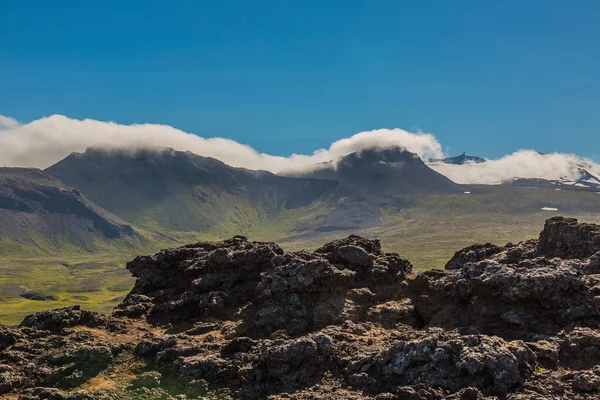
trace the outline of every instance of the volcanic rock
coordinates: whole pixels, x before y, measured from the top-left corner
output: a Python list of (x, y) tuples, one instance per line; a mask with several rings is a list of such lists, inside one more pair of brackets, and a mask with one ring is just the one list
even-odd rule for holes
[(137, 376), (132, 382), (132, 386), (135, 388), (155, 388), (160, 386), (160, 380), (163, 376), (161, 374), (155, 371), (147, 371)]
[(558, 257), (566, 259), (576, 258), (581, 259), (589, 257), (600, 250), (600, 227), (593, 224), (579, 224), (577, 219), (571, 218), (556, 217), (547, 220), (544, 229), (540, 235), (538, 249), (538, 254), (548, 257)]
[(59, 331), (63, 329), (80, 325), (91, 327), (96, 327), (106, 325), (108, 320), (106, 317), (97, 313), (81, 310), (79, 306), (73, 306), (60, 309), (36, 313), (25, 317), (20, 326), (32, 328), (39, 330)]
[(221, 242), (201, 242), (136, 258), (126, 266), (137, 279), (133, 290), (109, 317), (72, 307), (29, 315), (19, 327), (0, 326), (0, 394), (25, 399), (181, 399), (203, 398), (260, 399), (478, 399), (600, 399), (600, 322), (599, 227), (555, 217), (547, 222), (539, 239), (504, 246), (476, 245), (457, 252), (445, 269), (413, 274), (411, 264), (396, 254), (383, 252), (379, 242), (353, 235), (327, 244), (316, 250), (286, 253), (274, 243), (252, 242), (241, 235)]

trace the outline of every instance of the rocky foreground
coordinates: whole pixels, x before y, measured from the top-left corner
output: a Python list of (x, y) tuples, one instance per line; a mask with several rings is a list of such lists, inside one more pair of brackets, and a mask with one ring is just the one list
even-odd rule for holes
[(444, 269), (413, 275), (411, 264), (396, 254), (382, 253), (379, 241), (354, 236), (327, 244), (313, 252), (286, 253), (274, 243), (249, 242), (244, 236), (218, 242), (203, 242), (134, 259), (127, 267), (137, 279), (134, 289), (109, 317), (72, 307), (29, 315), (19, 327), (0, 326), (0, 397), (4, 399), (49, 400), (102, 399), (261, 399), (465, 399), (600, 399), (600, 226), (579, 224), (574, 219), (554, 218), (547, 221), (539, 239), (504, 246), (476, 245), (457, 252)]

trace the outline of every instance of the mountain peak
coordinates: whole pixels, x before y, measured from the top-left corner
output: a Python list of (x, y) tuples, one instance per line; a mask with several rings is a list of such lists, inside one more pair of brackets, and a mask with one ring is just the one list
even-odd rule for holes
[(174, 155), (178, 153), (184, 154), (190, 152), (184, 152), (178, 151), (170, 147), (147, 147), (149, 146), (128, 148), (129, 147), (119, 147), (109, 148), (103, 147), (91, 146), (86, 148), (84, 152), (75, 152), (71, 155), (82, 156), (125, 156), (134, 157), (160, 155), (162, 156), (167, 155)]
[(409, 152), (406, 148), (398, 146), (387, 148), (369, 148), (358, 151), (339, 158), (337, 162), (352, 162), (356, 161), (365, 162), (370, 162), (374, 161), (379, 162), (422, 162), (420, 158), (417, 154)]
[(487, 161), (485, 158), (474, 156), (468, 155), (464, 152), (458, 156), (441, 159), (431, 160), (434, 162), (442, 162), (448, 164), (461, 165), (469, 163), (483, 163)]
[(391, 148), (372, 148), (349, 154), (332, 161), (318, 165), (314, 170), (300, 174), (300, 176), (313, 178), (335, 180), (346, 186), (369, 195), (401, 195), (420, 192), (453, 192), (458, 190), (458, 185), (442, 175), (434, 171), (425, 164), (417, 154), (410, 152), (402, 147), (393, 147)]

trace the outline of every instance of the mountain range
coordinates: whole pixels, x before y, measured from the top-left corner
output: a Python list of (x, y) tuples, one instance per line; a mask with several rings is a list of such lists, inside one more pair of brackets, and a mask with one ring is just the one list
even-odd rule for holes
[[(518, 180), (502, 185), (459, 185), (429, 167), (419, 156), (399, 147), (384, 149), (367, 149), (315, 165), (301, 172), (279, 174), (232, 167), (216, 159), (170, 149), (110, 150), (91, 147), (82, 153), (73, 153), (45, 170), (0, 168), (0, 253), (20, 252), (36, 254), (68, 250), (95, 252), (114, 247), (152, 247), (198, 239), (216, 239), (241, 234), (262, 239), (276, 239), (294, 246), (306, 245), (322, 236), (338, 236), (356, 232), (374, 236), (387, 236), (391, 242), (434, 235), (471, 235), (468, 240), (478, 232), (470, 221), (474, 216), (495, 219), (503, 228), (515, 224), (521, 229), (537, 229), (536, 222), (546, 216), (546, 209), (557, 209), (579, 216), (600, 211), (599, 197), (580, 194), (582, 185), (561, 183), (564, 193), (556, 191), (558, 183), (544, 180)], [(464, 155), (443, 160), (452, 164), (478, 163), (485, 159)], [(582, 179), (589, 185), (597, 178), (582, 171)]]

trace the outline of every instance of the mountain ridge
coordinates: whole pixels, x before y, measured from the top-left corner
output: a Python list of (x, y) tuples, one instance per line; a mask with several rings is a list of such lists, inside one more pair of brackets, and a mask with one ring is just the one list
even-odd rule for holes
[(180, 152), (169, 149), (153, 149), (134, 152), (121, 152), (94, 150), (73, 154), (47, 169), (46, 171), (84, 192), (95, 201), (129, 221), (144, 225), (192, 231), (209, 231), (232, 220), (231, 234), (234, 230), (253, 229), (249, 225), (276, 223), (278, 219), (318, 212), (320, 208), (335, 204), (342, 199), (352, 195), (335, 181), (316, 179), (300, 179), (276, 175), (266, 171), (258, 171), (231, 167), (216, 159), (200, 156), (190, 152)]
[(428, 167), (417, 154), (412, 153), (401, 147), (394, 147), (385, 149), (375, 148), (365, 149), (328, 162), (318, 164), (304, 172), (292, 173), (294, 177), (336, 180), (341, 184), (359, 191), (371, 196), (393, 195), (397, 196), (424, 193), (455, 193), (460, 191), (460, 186), (449, 179)]
[[(371, 226), (380, 219), (379, 203), (390, 203), (389, 196), (401, 198), (399, 204), (403, 204), (402, 196), (413, 196), (431, 193), (458, 193), (461, 187), (426, 166), (418, 156), (401, 148), (368, 150), (340, 158), (333, 168), (333, 162), (327, 163), (313, 172), (294, 176), (231, 167), (221, 161), (189, 152), (181, 152), (170, 149), (147, 149), (128, 151), (89, 149), (84, 153), (74, 153), (46, 170), (84, 193), (110, 211), (132, 222), (147, 224), (152, 222), (151, 214), (157, 211), (164, 226), (177, 229), (210, 230), (221, 222), (229, 210), (215, 205), (223, 198), (227, 198), (230, 205), (236, 205), (251, 213), (258, 211), (262, 218), (276, 218), (294, 211), (312, 215), (311, 222), (302, 217), (291, 228), (293, 234), (299, 234), (303, 230), (358, 229)], [(179, 216), (170, 211), (178, 208)]]

